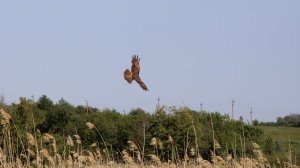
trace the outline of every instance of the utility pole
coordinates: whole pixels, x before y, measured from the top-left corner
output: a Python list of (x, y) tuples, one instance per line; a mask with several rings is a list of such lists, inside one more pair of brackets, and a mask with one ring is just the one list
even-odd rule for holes
[(203, 111), (203, 103), (200, 103), (200, 111)]
[(158, 100), (157, 105), (159, 108), (160, 106), (160, 98), (158, 96), (157, 102)]
[(233, 116), (234, 110), (234, 105), (235, 101), (232, 99), (231, 103), (232, 101), (232, 110), (231, 119), (234, 120)]
[(253, 118), (252, 114), (253, 114), (252, 108), (251, 106), (250, 117), (250, 124), (253, 125), (253, 121), (252, 118), (253, 120), (252, 116)]

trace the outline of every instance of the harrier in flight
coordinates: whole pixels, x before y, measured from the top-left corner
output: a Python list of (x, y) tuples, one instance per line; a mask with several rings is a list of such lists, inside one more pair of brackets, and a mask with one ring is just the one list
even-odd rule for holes
[(131, 84), (132, 80), (135, 80), (140, 86), (143, 90), (148, 91), (148, 89), (144, 82), (141, 79), (139, 75), (140, 69), (140, 64), (139, 66), (140, 57), (139, 59), (138, 55), (133, 55), (132, 59), (131, 63), (132, 61), (131, 71), (128, 69), (127, 68), (124, 72), (124, 77), (127, 82)]

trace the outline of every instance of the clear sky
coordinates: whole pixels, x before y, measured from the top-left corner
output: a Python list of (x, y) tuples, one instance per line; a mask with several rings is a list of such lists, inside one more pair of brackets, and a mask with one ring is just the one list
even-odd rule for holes
[[(231, 112), (231, 100), (235, 99), (235, 119), (242, 115), (245, 120), (249, 120), (250, 107), (253, 107), (253, 117), (261, 121), (275, 121), (276, 117), (300, 112), (300, 0), (264, 0), (242, 1), (238, 0), (220, 1), (204, 1), (154, 0), (150, 1), (138, 0), (121, 1), (77, 0), (53, 0), (49, 1), (29, 0), (23, 1), (12, 0), (0, 2), (0, 95), (4, 95), (6, 103), (18, 102), (20, 96), (39, 98), (43, 93), (56, 102), (62, 97), (72, 104), (77, 105), (84, 105), (87, 100), (91, 106), (101, 108), (114, 108), (121, 112), (127, 112), (134, 108), (140, 107), (149, 112), (153, 112), (159, 96), (162, 104), (169, 106), (181, 106), (185, 105), (195, 110), (200, 110), (200, 103), (203, 103), (203, 109), (210, 111), (218, 111), (223, 114)], [(145, 93), (135, 82), (130, 86), (123, 78), (123, 71), (131, 66), (131, 58), (133, 54), (138, 54), (141, 59), (141, 77), (147, 85), (150, 91)]]

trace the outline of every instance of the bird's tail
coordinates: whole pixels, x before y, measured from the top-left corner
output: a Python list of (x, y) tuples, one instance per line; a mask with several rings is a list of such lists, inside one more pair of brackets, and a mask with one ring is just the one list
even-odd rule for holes
[(132, 76), (132, 72), (128, 69), (127, 68), (124, 72), (124, 79), (129, 83), (131, 83), (133, 79)]

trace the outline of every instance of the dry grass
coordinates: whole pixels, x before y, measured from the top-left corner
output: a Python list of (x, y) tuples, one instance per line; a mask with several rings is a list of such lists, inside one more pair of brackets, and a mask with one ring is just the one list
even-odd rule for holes
[(67, 138), (66, 137), (67, 141), (68, 142), (66, 142), (68, 146), (74, 146), (74, 142), (71, 136), (69, 134)]
[(1, 124), (3, 127), (7, 127), (9, 125), (11, 117), (9, 113), (5, 112), (2, 108), (0, 110), (2, 118), (1, 120)]

